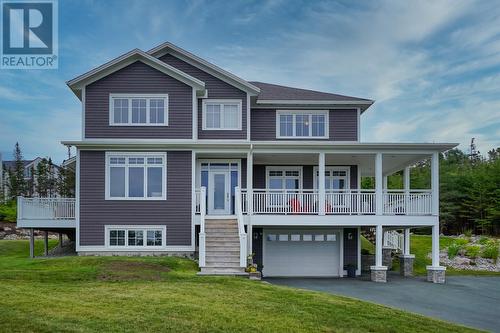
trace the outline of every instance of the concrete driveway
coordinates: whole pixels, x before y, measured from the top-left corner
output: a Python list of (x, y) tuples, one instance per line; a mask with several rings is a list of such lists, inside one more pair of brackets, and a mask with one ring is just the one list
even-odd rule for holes
[(454, 276), (447, 277), (447, 282), (443, 285), (429, 283), (422, 277), (404, 279), (397, 275), (389, 275), (387, 284), (370, 282), (366, 278), (350, 279), (346, 278), (340, 279), (274, 278), (266, 279), (269, 283), (347, 296), (385, 305), (471, 327), (500, 333), (500, 277)]

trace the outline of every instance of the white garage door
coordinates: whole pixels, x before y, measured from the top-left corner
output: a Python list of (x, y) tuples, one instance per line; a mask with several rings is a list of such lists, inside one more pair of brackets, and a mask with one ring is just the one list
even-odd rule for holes
[(273, 276), (293, 276), (316, 277), (339, 276), (340, 240), (340, 234), (338, 230), (325, 229), (321, 230), (283, 230), (269, 229), (264, 231), (263, 244), (263, 275), (268, 277)]

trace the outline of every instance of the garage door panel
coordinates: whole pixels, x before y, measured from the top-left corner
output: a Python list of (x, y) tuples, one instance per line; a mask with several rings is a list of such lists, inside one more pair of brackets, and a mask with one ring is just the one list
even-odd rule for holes
[[(299, 231), (295, 230), (270, 230), (264, 232), (264, 261), (263, 274), (266, 276), (307, 276), (311, 277), (318, 276), (339, 276), (339, 251), (340, 235), (339, 231), (325, 230), (303, 230)], [(329, 234), (336, 234), (336, 241), (313, 241), (302, 241), (304, 234), (308, 235)], [(268, 240), (268, 235), (281, 235), (301, 234), (301, 241), (281, 241), (277, 240), (273, 241)]]

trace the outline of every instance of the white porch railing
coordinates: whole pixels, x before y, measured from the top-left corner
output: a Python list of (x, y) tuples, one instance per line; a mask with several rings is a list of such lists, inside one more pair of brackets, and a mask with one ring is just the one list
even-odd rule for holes
[[(199, 267), (206, 267), (206, 240), (205, 229), (206, 199), (206, 187), (201, 187), (198, 194), (199, 209), (200, 215), (200, 222), (199, 245)], [(197, 206), (198, 208), (198, 203)]]
[(235, 211), (237, 218), (238, 229), (240, 245), (240, 267), (246, 267), (247, 249), (247, 235), (244, 228), (244, 224), (242, 208), (242, 194), (239, 187), (235, 187)]
[(18, 220), (75, 220), (75, 198), (30, 198), (18, 197), (17, 201), (18, 213)]
[(432, 194), (431, 190), (412, 190), (408, 191), (402, 190), (385, 190), (383, 196), (384, 211), (382, 212), (386, 215), (432, 215)]
[(369, 214), (375, 214), (375, 190), (344, 190), (346, 191), (338, 190), (330, 190), (325, 193), (325, 214)]
[(319, 214), (319, 209), (317, 204), (319, 200), (319, 192), (315, 190), (283, 190), (261, 189), (253, 189), (253, 214)]
[(384, 247), (388, 247), (398, 251), (398, 252), (403, 253), (404, 249), (404, 234), (401, 233), (395, 230), (384, 231), (383, 241), (383, 245)]

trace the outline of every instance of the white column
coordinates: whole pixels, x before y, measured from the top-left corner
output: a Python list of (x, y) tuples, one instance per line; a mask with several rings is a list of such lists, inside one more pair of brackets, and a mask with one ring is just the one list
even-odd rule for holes
[(247, 190), (247, 215), (249, 216), (253, 214), (253, 154), (251, 151), (247, 153), (247, 174), (246, 176), (247, 182), (246, 186)]
[(410, 228), (405, 228), (404, 231), (404, 255), (409, 255), (410, 253)]
[(376, 228), (376, 238), (375, 251), (376, 249), (375, 258), (375, 266), (377, 267), (381, 267), (382, 265), (382, 258), (383, 238), (383, 230), (382, 225), (377, 225)]
[(319, 206), (318, 204), (319, 211), (319, 215), (325, 215), (325, 202), (326, 198), (325, 193), (325, 153), (321, 152), (320, 154), (319, 152), (318, 165), (319, 163), (318, 172), (318, 178), (319, 200)]
[(439, 225), (437, 222), (432, 228), (432, 267), (438, 267), (440, 266), (439, 259)]
[(383, 177), (383, 189), (388, 189), (388, 176), (386, 175), (384, 176)]
[(382, 155), (381, 153), (377, 153), (375, 157), (375, 189), (376, 215), (382, 215), (383, 213), (383, 190), (382, 185), (383, 187), (382, 181), (383, 183), (382, 168)]
[(409, 212), (410, 187), (410, 167), (405, 167), (403, 173), (403, 184), (405, 192), (405, 213), (408, 214)]
[(435, 215), (439, 215), (439, 153), (436, 152), (432, 154), (431, 163), (431, 179), (432, 199), (432, 214)]

